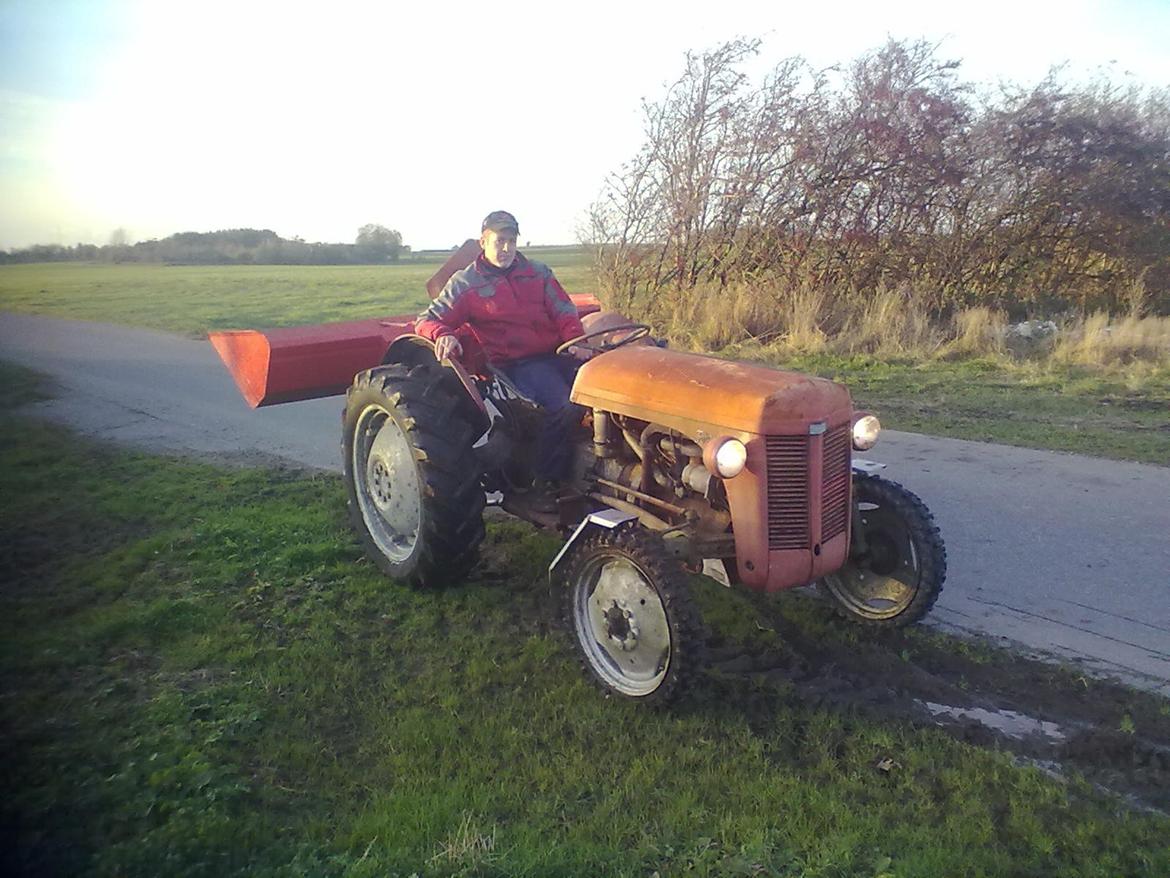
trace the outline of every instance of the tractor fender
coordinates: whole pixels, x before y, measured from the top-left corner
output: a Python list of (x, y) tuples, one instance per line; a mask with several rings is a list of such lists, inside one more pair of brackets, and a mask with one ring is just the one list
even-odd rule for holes
[(637, 521), (636, 515), (615, 509), (606, 509), (588, 514), (577, 526), (550, 564), (548, 570), (551, 585), (555, 569), (581, 535), (591, 528), (600, 527), (611, 530), (629, 521)]
[(875, 474), (886, 467), (886, 464), (866, 459), (858, 458), (853, 458), (851, 463), (853, 472), (862, 474), (871, 475)]
[(404, 333), (396, 338), (387, 348), (382, 360), (383, 365), (398, 363), (413, 365), (428, 356), (433, 359), (433, 353), (434, 347), (431, 341), (420, 335), (412, 333)]
[[(389, 345), (382, 361), (383, 365), (394, 363), (401, 363), (411, 366), (426, 362), (434, 362), (434, 344), (428, 338), (415, 334), (404, 334), (396, 339)], [(452, 371), (462, 386), (469, 400), (477, 412), (481, 420), (480, 427), (484, 431), (490, 428), (493, 419), (486, 406), (483, 398), (466, 368), (457, 359), (449, 358), (440, 362), (442, 366)]]

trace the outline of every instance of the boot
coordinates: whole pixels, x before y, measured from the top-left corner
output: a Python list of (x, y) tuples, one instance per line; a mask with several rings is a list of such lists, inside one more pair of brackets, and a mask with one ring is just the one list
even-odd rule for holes
[(558, 511), (557, 497), (560, 489), (559, 483), (553, 480), (541, 480), (536, 481), (528, 497), (528, 507), (534, 511), (541, 513), (554, 513)]

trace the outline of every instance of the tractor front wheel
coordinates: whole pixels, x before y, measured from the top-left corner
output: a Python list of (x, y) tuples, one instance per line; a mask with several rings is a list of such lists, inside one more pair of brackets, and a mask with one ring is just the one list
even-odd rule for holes
[(699, 665), (702, 646), (701, 626), (687, 590), (686, 578), (680, 565), (665, 554), (659, 538), (635, 525), (626, 524), (612, 530), (598, 530), (572, 549), (565, 569), (564, 618), (587, 675), (606, 692), (643, 704), (664, 705), (680, 694)]
[(460, 580), (476, 561), (477, 548), (484, 536), (483, 513), (485, 499), (472, 450), (475, 429), (465, 418), (466, 407), (459, 395), (465, 391), (436, 363), (415, 365), (394, 364), (360, 372), (348, 392), (343, 431), (343, 471), (351, 519), (368, 554), (386, 574), (421, 588)]
[(901, 627), (921, 620), (933, 606), (941, 592), (946, 573), (946, 554), (943, 542), (929, 510), (918, 497), (897, 483), (876, 476), (859, 474), (854, 477), (854, 530), (850, 558), (840, 570), (821, 579), (818, 584), (820, 591), (829, 597), (840, 614), (851, 621), (882, 628)]

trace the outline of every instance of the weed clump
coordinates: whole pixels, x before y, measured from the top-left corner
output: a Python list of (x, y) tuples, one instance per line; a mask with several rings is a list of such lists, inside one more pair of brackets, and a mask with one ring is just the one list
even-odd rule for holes
[(1028, 321), (1012, 325), (1007, 312), (984, 304), (955, 310), (944, 317), (931, 317), (937, 297), (925, 286), (906, 283), (866, 293), (855, 289), (824, 289), (805, 282), (789, 287), (774, 280), (739, 284), (720, 289), (710, 284), (684, 294), (664, 295), (656, 310), (656, 323), (672, 341), (690, 349), (740, 352), (746, 348), (764, 349), (778, 359), (815, 355), (888, 359), (961, 361), (989, 359), (1007, 366), (1025, 361), (1052, 368), (1083, 367), (1128, 371), (1143, 364), (1156, 368), (1170, 364), (1170, 317), (1144, 316), (1133, 312), (1117, 317), (1100, 311), (1086, 316), (1066, 315), (1058, 321)]
[(1144, 317), (1132, 314), (1113, 320), (1107, 313), (1097, 312), (1080, 321), (1068, 321), (1057, 337), (1051, 355), (1053, 361), (1060, 364), (1086, 366), (1126, 365), (1142, 361), (1159, 365), (1170, 363), (1170, 318), (1154, 316)]

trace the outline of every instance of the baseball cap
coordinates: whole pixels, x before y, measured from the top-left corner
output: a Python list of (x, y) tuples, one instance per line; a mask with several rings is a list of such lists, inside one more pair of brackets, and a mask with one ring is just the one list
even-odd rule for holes
[(498, 232), (506, 229), (510, 229), (518, 234), (519, 232), (518, 222), (512, 214), (506, 211), (498, 210), (488, 214), (483, 221), (481, 231), (486, 231), (490, 229)]

